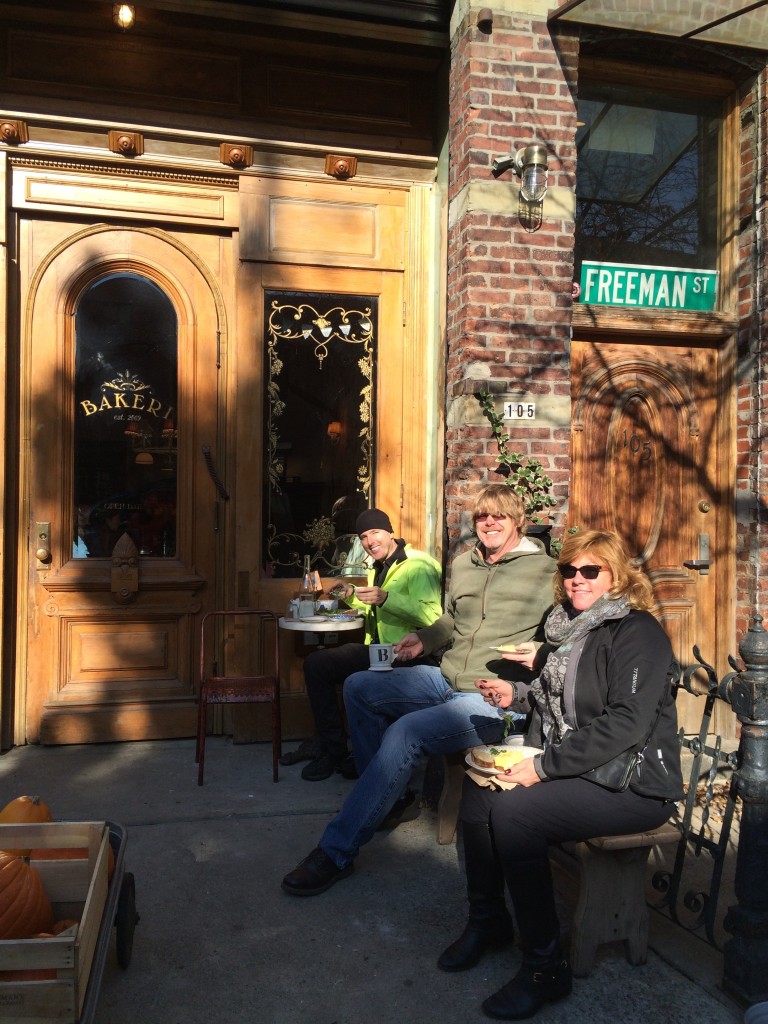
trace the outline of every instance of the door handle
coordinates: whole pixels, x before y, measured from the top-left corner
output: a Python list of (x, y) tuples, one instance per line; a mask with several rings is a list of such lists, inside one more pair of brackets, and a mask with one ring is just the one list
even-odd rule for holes
[(221, 479), (213, 462), (210, 445), (202, 445), (202, 452), (209, 474), (220, 498), (225, 501), (229, 501), (230, 497)]
[(35, 535), (36, 545), (35, 556), (37, 560), (37, 568), (46, 568), (51, 561), (50, 532), (50, 522), (37, 522), (35, 525)]
[(698, 571), (702, 576), (708, 574), (711, 563), (710, 556), (710, 542), (708, 533), (699, 533), (699, 545), (698, 558), (692, 560), (684, 561), (683, 565), (688, 568)]

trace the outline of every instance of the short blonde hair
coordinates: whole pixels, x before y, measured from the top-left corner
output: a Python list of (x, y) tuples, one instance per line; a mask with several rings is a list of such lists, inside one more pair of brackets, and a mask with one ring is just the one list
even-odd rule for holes
[(505, 484), (491, 484), (483, 487), (476, 496), (472, 510), (473, 521), (476, 516), (484, 514), (503, 514), (509, 517), (516, 525), (521, 535), (525, 533), (526, 525), (526, 517), (525, 506), (522, 500), (511, 487)]
[[(558, 564), (568, 564), (578, 557), (588, 554), (595, 564), (609, 567), (612, 577), (611, 596), (615, 598), (626, 597), (631, 607), (640, 610), (650, 610), (654, 603), (653, 589), (649, 579), (630, 557), (624, 542), (616, 532), (605, 530), (579, 530), (564, 541), (558, 557)], [(554, 596), (557, 604), (567, 598), (562, 578), (558, 571), (554, 578)]]

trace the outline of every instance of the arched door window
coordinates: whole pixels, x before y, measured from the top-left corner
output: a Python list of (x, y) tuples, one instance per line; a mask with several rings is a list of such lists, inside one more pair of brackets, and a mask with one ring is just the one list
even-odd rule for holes
[(118, 273), (100, 278), (89, 286), (79, 302), (75, 319), (74, 514), (73, 558), (109, 557), (119, 537), (127, 532), (143, 556), (172, 557), (176, 552), (177, 468), (177, 394), (178, 384), (177, 317), (169, 297), (150, 280), (133, 273)]

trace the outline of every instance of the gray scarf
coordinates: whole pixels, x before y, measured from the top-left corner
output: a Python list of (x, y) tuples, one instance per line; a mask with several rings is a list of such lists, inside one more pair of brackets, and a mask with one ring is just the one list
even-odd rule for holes
[(569, 665), (570, 657), (579, 658), (586, 635), (608, 620), (623, 618), (631, 611), (627, 598), (612, 599), (607, 595), (603, 595), (589, 609), (574, 615), (572, 605), (558, 604), (548, 616), (545, 625), (546, 642), (555, 648), (549, 655), (540, 675), (530, 686), (541, 717), (545, 740), (551, 744), (559, 743), (569, 728), (564, 719), (566, 672), (571, 680), (575, 677), (575, 665)]

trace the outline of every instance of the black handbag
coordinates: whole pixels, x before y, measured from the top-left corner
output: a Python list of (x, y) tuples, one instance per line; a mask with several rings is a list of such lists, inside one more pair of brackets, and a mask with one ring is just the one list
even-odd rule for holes
[(612, 791), (623, 792), (628, 788), (635, 770), (639, 771), (645, 752), (661, 713), (666, 693), (666, 689), (662, 694), (651, 729), (642, 748), (632, 747), (601, 765), (582, 773), (582, 777)]
[(640, 766), (647, 742), (641, 751), (634, 747), (623, 752), (602, 765), (582, 773), (582, 777), (612, 791), (622, 792), (628, 788), (634, 770)]

